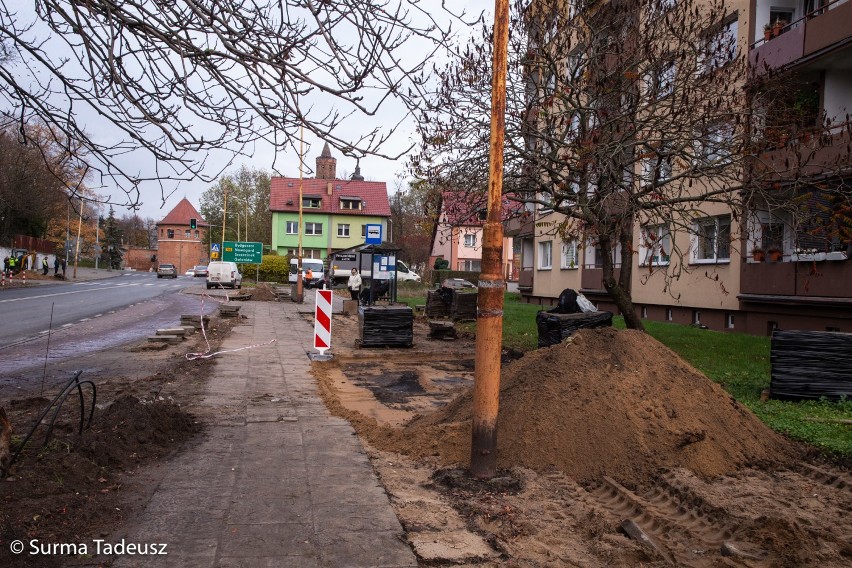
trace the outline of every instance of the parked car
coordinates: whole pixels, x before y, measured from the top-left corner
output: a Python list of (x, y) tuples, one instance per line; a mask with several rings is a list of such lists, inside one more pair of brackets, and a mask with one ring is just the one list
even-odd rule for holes
[(157, 278), (165, 278), (163, 277), (177, 278), (177, 270), (175, 265), (167, 263), (162, 263), (158, 265), (157, 274)]
[(459, 278), (449, 278), (442, 281), (442, 286), (448, 288), (476, 288), (476, 285), (467, 280)]
[(194, 277), (208, 277), (208, 270), (209, 270), (208, 266), (202, 265), (197, 265), (192, 269), (194, 272)]
[(185, 272), (185, 276), (194, 276), (195, 273), (194, 268), (190, 268)]
[(206, 268), (208, 273), (206, 283), (206, 288), (209, 289), (215, 287), (229, 287), (233, 289), (237, 289), (241, 288), (242, 276), (238, 269), (237, 264), (233, 262), (215, 261), (209, 264)]

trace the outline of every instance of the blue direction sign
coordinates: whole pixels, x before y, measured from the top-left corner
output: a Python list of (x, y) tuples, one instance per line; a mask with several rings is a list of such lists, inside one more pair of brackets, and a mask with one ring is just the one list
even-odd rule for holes
[(365, 244), (382, 244), (382, 224), (366, 224), (366, 237)]

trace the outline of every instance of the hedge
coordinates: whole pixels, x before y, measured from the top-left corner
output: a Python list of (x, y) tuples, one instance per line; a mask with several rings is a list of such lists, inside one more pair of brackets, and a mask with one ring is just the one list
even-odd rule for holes
[[(263, 255), (261, 264), (259, 270), (259, 281), (284, 283), (288, 282), (290, 260), (289, 256), (269, 255)], [(242, 269), (244, 276), (250, 277), (254, 275), (256, 265), (252, 264), (243, 264)]]
[(430, 280), (433, 285), (438, 284), (448, 278), (460, 278), (465, 279), (476, 285), (479, 279), (480, 273), (479, 271), (465, 271), (443, 270), (433, 270), (432, 271)]

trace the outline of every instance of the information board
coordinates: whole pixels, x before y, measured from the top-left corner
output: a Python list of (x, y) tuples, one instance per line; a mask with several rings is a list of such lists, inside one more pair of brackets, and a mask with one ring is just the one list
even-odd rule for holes
[(223, 242), (222, 261), (229, 262), (257, 264), (262, 263), (262, 243), (256, 242), (236, 242), (227, 241)]

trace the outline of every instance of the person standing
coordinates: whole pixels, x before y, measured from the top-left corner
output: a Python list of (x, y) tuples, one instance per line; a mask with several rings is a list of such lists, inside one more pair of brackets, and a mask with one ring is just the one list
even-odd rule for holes
[(63, 279), (64, 279), (66, 275), (67, 263), (65, 259), (62, 259), (61, 261), (62, 275)]
[(308, 267), (305, 273), (305, 279), (306, 285), (305, 283), (306, 288), (310, 288), (313, 277), (313, 273), (311, 268), (309, 267)]
[(59, 271), (60, 265), (59, 257), (55, 255), (54, 264), (54, 276), (57, 276)]
[(49, 266), (47, 256), (44, 256), (42, 262), (43, 275), (47, 275), (49, 270)]
[(349, 276), (347, 287), (349, 290), (351, 295), (351, 299), (357, 301), (359, 298), (360, 289), (362, 284), (362, 279), (356, 268), (352, 268), (350, 278)]

